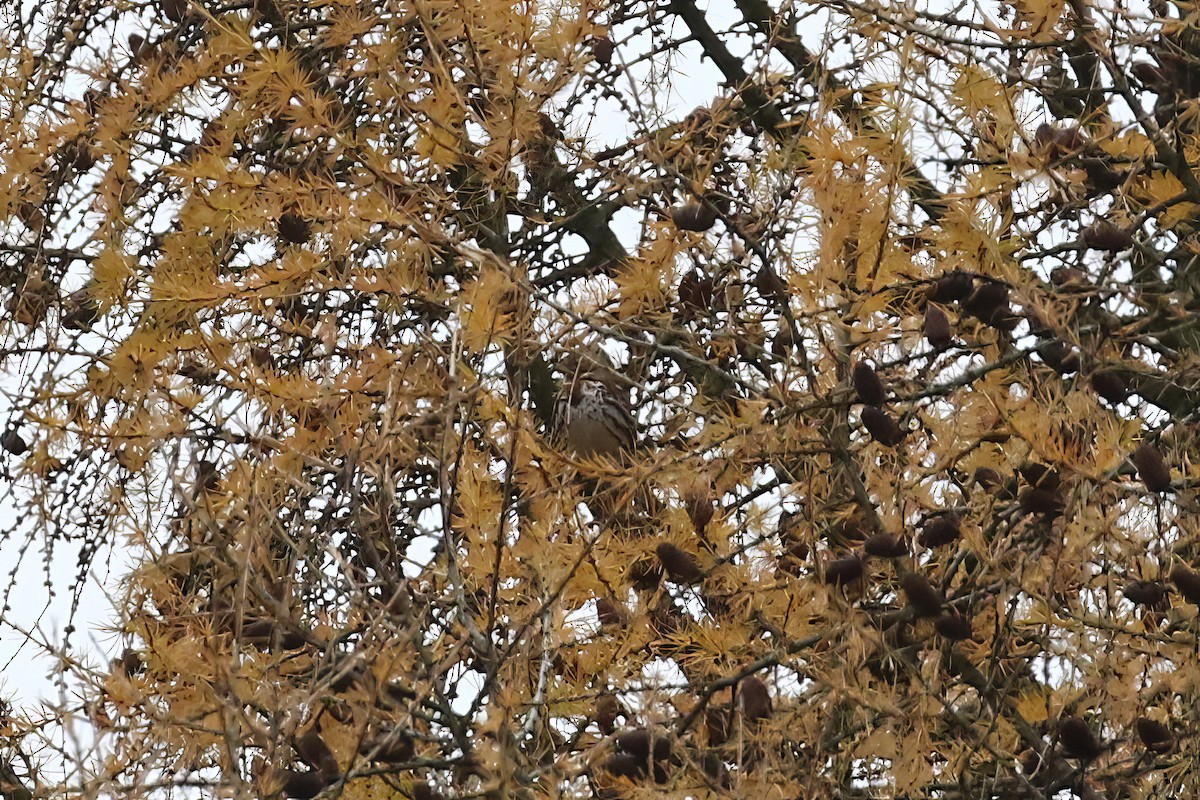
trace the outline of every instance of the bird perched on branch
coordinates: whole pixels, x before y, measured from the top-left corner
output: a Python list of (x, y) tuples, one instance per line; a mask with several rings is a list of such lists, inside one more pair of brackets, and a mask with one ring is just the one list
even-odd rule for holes
[(564, 358), (565, 379), (555, 403), (552, 424), (553, 433), (563, 447), (576, 455), (585, 457), (600, 456), (615, 458), (634, 449), (638, 437), (637, 424), (632, 414), (628, 396), (628, 382), (617, 373), (607, 355), (597, 348), (595, 352), (573, 353)]
[(593, 377), (580, 375), (569, 379), (556, 401), (554, 412), (554, 426), (556, 434), (567, 449), (580, 456), (604, 456), (615, 457), (634, 448), (637, 436), (637, 429), (626, 399), (612, 391), (604, 382)]
[[(629, 398), (632, 381), (618, 372), (607, 355), (595, 345), (573, 349), (559, 363), (565, 377), (555, 402), (550, 427), (551, 437), (561, 449), (583, 460), (604, 460), (623, 469), (633, 465), (632, 455), (639, 445), (639, 432)], [(641, 529), (643, 522), (655, 516), (661, 505), (650, 485), (635, 471), (627, 474), (628, 480), (614, 479), (613, 475), (585, 477), (582, 484), (589, 508), (597, 519), (616, 526), (628, 536)]]

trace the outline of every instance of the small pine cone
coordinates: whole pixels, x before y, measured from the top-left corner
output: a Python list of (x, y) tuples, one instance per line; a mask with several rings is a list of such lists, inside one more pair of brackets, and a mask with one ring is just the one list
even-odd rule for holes
[(1005, 484), (1005, 480), (996, 470), (989, 467), (978, 467), (973, 474), (973, 481), (989, 494), (1011, 500), (1011, 494)]
[(601, 597), (596, 600), (596, 611), (598, 619), (602, 627), (613, 626), (621, 626), (626, 624), (628, 620), (628, 612), (619, 601), (611, 597)]
[(1003, 284), (994, 282), (983, 282), (962, 302), (963, 311), (992, 326), (1010, 312), (1009, 299), (1009, 288)]
[(1171, 481), (1170, 471), (1160, 451), (1153, 444), (1143, 443), (1137, 447), (1131, 457), (1139, 475), (1150, 492), (1161, 493), (1170, 489)]
[(1138, 736), (1147, 749), (1154, 753), (1161, 754), (1167, 753), (1174, 747), (1175, 739), (1169, 728), (1163, 724), (1145, 717), (1139, 717), (1135, 722), (1135, 726)]
[(1089, 248), (1101, 251), (1116, 252), (1129, 248), (1134, 244), (1134, 239), (1131, 233), (1122, 229), (1107, 221), (1101, 221), (1083, 231), (1083, 242)]
[(1197, 572), (1182, 564), (1177, 564), (1171, 569), (1170, 579), (1182, 597), (1190, 603), (1200, 605), (1200, 573)]
[(637, 591), (649, 591), (657, 587), (663, 578), (663, 567), (657, 560), (649, 557), (643, 557), (633, 562), (628, 569), (627, 579)]
[(1093, 388), (1099, 395), (1112, 404), (1116, 405), (1125, 401), (1131, 392), (1127, 382), (1118, 372), (1111, 370), (1099, 370), (1092, 375), (1090, 381)]
[(864, 550), (868, 555), (881, 558), (894, 558), (908, 555), (908, 542), (901, 537), (886, 533), (879, 533), (867, 538), (863, 545)]
[(710, 746), (717, 746), (724, 743), (729, 737), (731, 730), (731, 722), (729, 710), (725, 708), (710, 705), (705, 709), (704, 718), (704, 724), (707, 736), (707, 741)]
[(930, 300), (943, 303), (948, 302), (965, 300), (972, 292), (974, 281), (970, 274), (959, 271), (954, 271), (946, 274), (934, 282), (927, 293)]
[(934, 624), (935, 629), (939, 635), (951, 641), (963, 641), (971, 638), (973, 631), (971, 621), (968, 617), (956, 611), (951, 611), (937, 618)]
[(1103, 753), (1104, 748), (1097, 739), (1086, 722), (1078, 717), (1067, 717), (1059, 721), (1058, 730), (1058, 737), (1064, 753), (1067, 757), (1086, 760), (1093, 760)]
[(646, 760), (629, 753), (613, 753), (606, 757), (600, 764), (602, 770), (612, 775), (633, 779), (641, 777), (646, 771)]
[(326, 777), (340, 775), (339, 763), (318, 729), (314, 726), (309, 728), (304, 734), (296, 739), (295, 748), (299, 756), (319, 773)]
[(824, 576), (825, 582), (834, 585), (847, 585), (861, 578), (864, 573), (864, 562), (859, 556), (849, 555), (826, 562), (824, 570)]
[(859, 401), (864, 404), (871, 406), (882, 406), (886, 400), (886, 387), (876, 372), (874, 368), (864, 362), (859, 362), (854, 365), (852, 373), (852, 382)]
[(772, 714), (772, 703), (769, 690), (765, 683), (756, 676), (748, 676), (737, 685), (736, 694), (736, 702), (741, 708), (745, 719), (752, 723), (768, 717)]
[(1160, 610), (1165, 608), (1165, 602), (1169, 590), (1165, 585), (1156, 581), (1132, 581), (1125, 586), (1123, 590), (1124, 597), (1136, 605), (1141, 605)]
[(593, 57), (596, 63), (602, 66), (607, 66), (611, 64), (615, 50), (615, 44), (612, 39), (606, 36), (598, 36), (591, 39), (591, 48)]
[(1039, 347), (1037, 352), (1044, 362), (1058, 373), (1065, 375), (1076, 372), (1080, 369), (1081, 363), (1079, 352), (1067, 343), (1057, 339), (1053, 339), (1046, 342)]
[(1030, 512), (1053, 516), (1061, 515), (1065, 508), (1065, 504), (1055, 491), (1036, 487), (1024, 490), (1020, 496), (1020, 503), (1022, 508)]
[(924, 334), (931, 346), (939, 350), (948, 347), (953, 341), (953, 332), (949, 320), (944, 312), (936, 304), (928, 303), (924, 315)]
[(16, 455), (20, 455), (24, 453), (28, 450), (28, 444), (15, 429), (10, 429), (0, 436), (0, 447), (12, 454)]
[(919, 543), (925, 547), (932, 548), (949, 544), (957, 540), (961, 535), (961, 519), (958, 514), (951, 513), (940, 515), (930, 519), (926, 522), (918, 539)]
[(917, 573), (910, 573), (902, 579), (901, 584), (908, 602), (920, 617), (935, 617), (940, 615), (945, 604), (945, 600), (941, 592), (937, 589), (923, 576)]
[(297, 214), (289, 212), (281, 215), (278, 224), (279, 235), (286, 241), (293, 244), (305, 244), (311, 237), (311, 227), (309, 222)]
[(906, 433), (895, 420), (886, 412), (874, 406), (865, 406), (860, 414), (860, 418), (864, 426), (874, 439), (886, 447), (894, 448), (904, 440)]
[(289, 769), (284, 771), (285, 781), (283, 789), (285, 796), (297, 800), (309, 800), (321, 792), (336, 779), (319, 772), (303, 772)]
[(656, 547), (656, 554), (670, 580), (679, 584), (693, 584), (699, 582), (703, 577), (703, 572), (695, 556), (670, 542), (663, 542)]
[(718, 215), (716, 209), (706, 204), (692, 202), (672, 207), (670, 211), (670, 217), (677, 228), (684, 231), (695, 232), (701, 232), (709, 230), (715, 223)]
[(618, 735), (615, 743), (618, 751), (629, 754), (640, 760), (644, 765), (653, 755), (653, 759), (664, 761), (670, 758), (672, 754), (672, 743), (665, 732), (639, 728)]
[(619, 716), (627, 713), (618, 699), (610, 694), (603, 694), (596, 700), (596, 708), (593, 719), (600, 731), (606, 735), (610, 735), (616, 731), (616, 721)]
[(1048, 465), (1035, 462), (1028, 462), (1017, 468), (1020, 475), (1032, 486), (1050, 491), (1057, 491), (1061, 484), (1061, 477), (1056, 469)]

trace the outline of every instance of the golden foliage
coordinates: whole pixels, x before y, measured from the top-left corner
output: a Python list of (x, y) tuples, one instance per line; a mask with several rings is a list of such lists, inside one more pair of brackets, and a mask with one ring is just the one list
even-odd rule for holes
[[(1186, 3), (1158, 3), (1147, 16), (1050, 0), (987, 9), (816, 2), (794, 9), (738, 0), (734, 32), (692, 0), (654, 6), (584, 0), (158, 3), (142, 8), (91, 0), (30, 9), (0, 40), (0, 270), (9, 421), (0, 437), (16, 512), (3, 532), (16, 559), (82, 542), (81, 576), (107, 562), (119, 656), (100, 669), (52, 642), (72, 701), (0, 715), (0, 791), (17, 796), (167, 795), (177, 785), (231, 797), (872, 797), (1190, 797), (1200, 785), (1197, 751), (1197, 377), (1200, 44)], [(41, 640), (10, 601), (3, 620), (34, 644)]]

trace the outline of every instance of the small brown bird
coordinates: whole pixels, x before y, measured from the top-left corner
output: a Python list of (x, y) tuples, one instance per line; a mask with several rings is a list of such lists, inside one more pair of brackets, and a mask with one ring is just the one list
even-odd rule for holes
[(556, 436), (566, 449), (580, 456), (614, 456), (633, 450), (637, 440), (637, 424), (632, 414), (627, 396), (621, 396), (610, 382), (592, 374), (569, 375), (556, 401), (553, 418), (553, 428)]

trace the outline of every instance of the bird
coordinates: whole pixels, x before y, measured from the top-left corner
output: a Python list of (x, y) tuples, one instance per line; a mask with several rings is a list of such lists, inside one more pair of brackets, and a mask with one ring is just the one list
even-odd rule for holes
[(632, 414), (627, 396), (622, 396), (613, 386), (614, 381), (598, 373), (584, 373), (568, 376), (556, 400), (553, 415), (553, 429), (563, 447), (577, 456), (617, 458), (635, 448), (638, 434), (636, 421)]
[(591, 472), (586, 463), (606, 462), (626, 474), (628, 481), (615, 475), (579, 475), (584, 498), (595, 519), (622, 531), (622, 535), (634, 535), (643, 528), (643, 520), (655, 517), (660, 506), (651, 486), (635, 474), (624, 471), (634, 463), (635, 453), (642, 448), (638, 425), (633, 413), (629, 395), (633, 382), (616, 367), (610, 357), (600, 347), (584, 345), (567, 349), (559, 366), (564, 377), (555, 401), (549, 427), (551, 441), (562, 451), (585, 462), (584, 472)]

